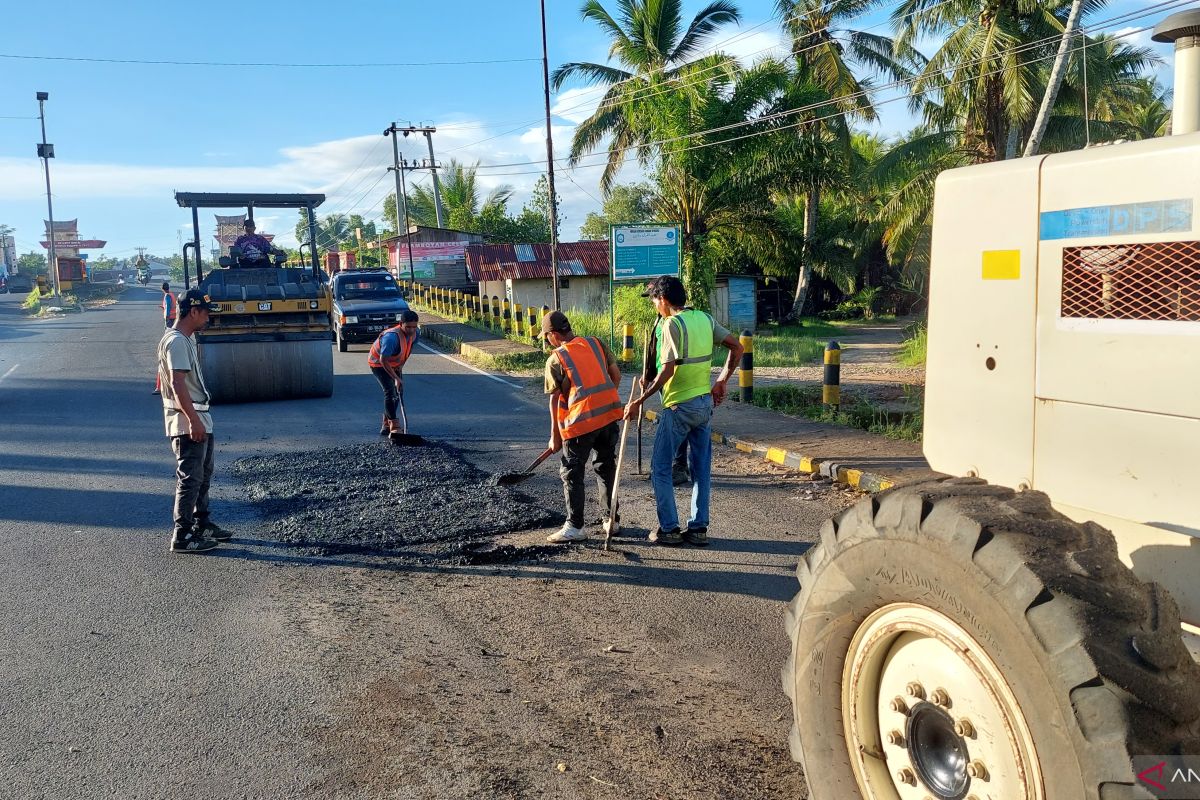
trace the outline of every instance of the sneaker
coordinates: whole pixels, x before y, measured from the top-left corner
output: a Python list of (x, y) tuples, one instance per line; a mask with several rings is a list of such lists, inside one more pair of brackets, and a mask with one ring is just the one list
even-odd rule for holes
[(653, 543), (661, 545), (674, 546), (682, 544), (684, 540), (683, 536), (678, 528), (674, 528), (668, 531), (663, 531), (660, 527), (649, 535), (648, 540)]
[(708, 546), (709, 542), (707, 535), (707, 527), (689, 528), (684, 532), (683, 537), (686, 542), (694, 546), (700, 547), (704, 547)]
[(222, 528), (212, 521), (205, 521), (198, 526), (198, 534), (205, 537), (210, 538), (218, 542), (225, 542), (231, 540), (234, 534), (230, 531)]
[(218, 547), (218, 542), (214, 540), (201, 537), (194, 535), (190, 535), (182, 538), (173, 537), (170, 547), (170, 552), (179, 553), (200, 553), (209, 551)]
[(547, 541), (551, 543), (561, 543), (585, 540), (588, 538), (588, 534), (580, 528), (574, 527), (568, 522), (558, 531), (548, 537)]

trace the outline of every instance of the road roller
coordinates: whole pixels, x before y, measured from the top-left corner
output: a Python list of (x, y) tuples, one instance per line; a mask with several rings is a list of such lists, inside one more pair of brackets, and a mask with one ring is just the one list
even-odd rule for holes
[[(328, 283), (318, 267), (314, 210), (325, 200), (324, 194), (205, 193), (177, 192), (175, 196), (179, 207), (191, 209), (193, 237), (183, 248), (185, 288), (199, 288), (221, 307), (221, 314), (214, 314), (209, 327), (197, 334), (201, 360), (213, 401), (220, 403), (265, 401), (332, 396), (333, 388), (332, 331)], [(256, 209), (308, 209), (308, 250), (311, 262), (297, 266), (285, 264), (283, 253), (255, 254), (261, 257), (251, 261), (236, 246), (206, 273), (202, 255), (198, 210), (203, 209), (245, 209), (246, 220), (253, 221)]]

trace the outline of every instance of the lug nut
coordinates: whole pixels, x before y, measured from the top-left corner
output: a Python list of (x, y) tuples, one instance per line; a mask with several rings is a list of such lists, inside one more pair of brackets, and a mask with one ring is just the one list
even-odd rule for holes
[(966, 772), (969, 777), (985, 781), (988, 780), (988, 771), (981, 761), (976, 760), (969, 763), (966, 768)]
[(975, 730), (972, 723), (968, 719), (964, 718), (957, 721), (954, 726), (954, 730), (957, 735), (966, 738), (973, 737), (975, 734)]
[(938, 706), (947, 707), (951, 706), (951, 701), (949, 695), (944, 689), (938, 688), (933, 691), (930, 696), (930, 701)]
[(890, 709), (894, 712), (907, 715), (908, 711), (908, 707), (903, 698), (897, 696), (890, 702)]
[(916, 786), (916, 777), (912, 770), (907, 768), (903, 768), (896, 773), (896, 780), (900, 783), (912, 786)]
[(916, 682), (911, 682), (907, 684), (906, 689), (907, 694), (912, 697), (917, 699), (924, 700), (926, 696), (925, 690), (921, 684)]
[(899, 747), (904, 747), (905, 743), (905, 739), (902, 733), (898, 730), (893, 730), (887, 734), (887, 740), (889, 744)]

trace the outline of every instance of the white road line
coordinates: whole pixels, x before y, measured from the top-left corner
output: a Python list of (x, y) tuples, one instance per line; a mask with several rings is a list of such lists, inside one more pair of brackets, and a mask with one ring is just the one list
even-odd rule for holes
[(0, 377), (0, 381), (2, 381), (11, 375), (20, 365), (19, 364), (15, 364)]
[(458, 365), (466, 368), (495, 381), (515, 389), (521, 388), (519, 385), (511, 383), (461, 360), (455, 358), (431, 347), (422, 342), (418, 342), (419, 346), (431, 353), (446, 359)]

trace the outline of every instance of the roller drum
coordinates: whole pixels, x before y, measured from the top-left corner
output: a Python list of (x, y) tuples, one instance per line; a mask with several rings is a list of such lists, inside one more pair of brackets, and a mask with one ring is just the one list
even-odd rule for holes
[(200, 353), (206, 383), (215, 403), (267, 401), (331, 396), (333, 392), (333, 356), (329, 341), (327, 337), (311, 340), (268, 342), (201, 342)]

